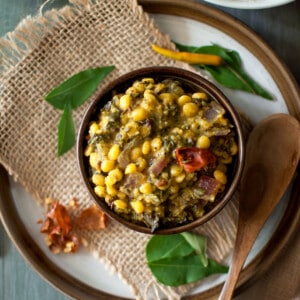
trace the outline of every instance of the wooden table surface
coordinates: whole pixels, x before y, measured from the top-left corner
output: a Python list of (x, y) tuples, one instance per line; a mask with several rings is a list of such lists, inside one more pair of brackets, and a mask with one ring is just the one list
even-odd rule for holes
[[(218, 7), (220, 9), (242, 21), (255, 31), (259, 35), (263, 38), (286, 64), (299, 84), (300, 82), (300, 1), (297, 0), (291, 3), (278, 7), (256, 10), (249, 10), (233, 9)], [(70, 299), (41, 278), (21, 256), (7, 235), (1, 223), (0, 224), (0, 300), (54, 300)], [(41, 0), (0, 0), (0, 36), (4, 35), (7, 31), (12, 31), (21, 19), (30, 14), (33, 15), (38, 11), (38, 7), (45, 1)], [(251, 287), (237, 298), (241, 300), (249, 298)], [(61, 3), (67, 0), (59, 0)], [(204, 3), (204, 1), (197, 1)]]

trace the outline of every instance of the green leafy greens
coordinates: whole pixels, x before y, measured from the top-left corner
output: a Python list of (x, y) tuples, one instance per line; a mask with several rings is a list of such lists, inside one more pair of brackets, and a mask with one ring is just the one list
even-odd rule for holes
[(84, 70), (72, 76), (51, 91), (45, 96), (45, 100), (54, 107), (63, 111), (58, 127), (58, 156), (60, 156), (72, 148), (75, 142), (75, 128), (72, 114), (72, 110), (77, 108), (85, 102), (95, 91), (100, 82), (114, 69), (114, 66), (106, 66), (97, 68)]
[(237, 51), (227, 49), (215, 44), (211, 45), (198, 47), (179, 44), (180, 43), (175, 43), (178, 50), (187, 52), (207, 54), (214, 54), (219, 56), (223, 58), (224, 63), (220, 66), (197, 65), (201, 68), (209, 72), (215, 80), (224, 86), (233, 89), (242, 90), (262, 97), (269, 100), (273, 99), (272, 95), (262, 87), (255, 81), (243, 70), (242, 61)]
[(162, 284), (170, 286), (177, 286), (194, 282), (215, 273), (225, 273), (228, 271), (228, 267), (222, 265), (207, 257), (206, 250), (206, 237), (187, 232), (171, 235), (155, 235), (149, 240), (146, 246), (146, 255), (147, 263), (154, 277)]

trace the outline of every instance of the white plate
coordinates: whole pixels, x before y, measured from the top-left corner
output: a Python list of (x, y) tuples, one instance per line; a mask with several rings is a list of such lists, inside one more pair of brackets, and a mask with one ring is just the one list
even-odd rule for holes
[(245, 9), (260, 9), (274, 7), (286, 4), (295, 1), (293, 0), (203, 0), (209, 3), (226, 7), (236, 8)]
[[(59, 281), (60, 273), (54, 270), (50, 276), (46, 265), (37, 261), (21, 242), (22, 238), (8, 225), (11, 221), (8, 215), (2, 214), (4, 224), (20, 251), (30, 261), (40, 274), (57, 287), (71, 296), (78, 298), (85, 291), (87, 299), (97, 299), (90, 297), (89, 292), (100, 291), (116, 296), (131, 298), (132, 296), (130, 289), (117, 275), (111, 275), (104, 265), (89, 252), (81, 250), (75, 255), (54, 255), (47, 248), (39, 231), (39, 227), (35, 222), (43, 217), (44, 212), (24, 189), (17, 184), (11, 181), (11, 187), (13, 202), (21, 222), (38, 248), (37, 252), (41, 253), (44, 263), (48, 261), (62, 270), (72, 282), (67, 284)], [(240, 110), (246, 112), (254, 123), (268, 115), (279, 112), (288, 112), (287, 106), (279, 88), (268, 71), (257, 57), (244, 46), (230, 35), (225, 33), (220, 30), (196, 20), (171, 15), (153, 14), (154, 18), (162, 32), (169, 34), (173, 40), (184, 44), (201, 46), (212, 42), (238, 51), (245, 65), (246, 70), (274, 95), (275, 101), (270, 102), (259, 97), (242, 92), (234, 91), (220, 87), (223, 91)], [(291, 190), (289, 190), (263, 229), (252, 250), (246, 264), (253, 262), (270, 240), (284, 215), (286, 207), (288, 206)], [(201, 294), (215, 287), (224, 280), (225, 275), (205, 279), (201, 285), (192, 292)], [(78, 282), (72, 286), (74, 280)], [(252, 68), (253, 64), (257, 67)]]

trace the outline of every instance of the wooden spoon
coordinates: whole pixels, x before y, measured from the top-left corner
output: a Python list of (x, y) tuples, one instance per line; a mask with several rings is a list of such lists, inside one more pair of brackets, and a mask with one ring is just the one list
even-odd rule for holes
[(231, 264), (227, 278), (222, 290), (219, 300), (228, 300), (232, 298), (235, 286), (244, 263), (260, 231), (273, 209), (280, 200), (292, 179), (298, 164), (300, 157), (300, 126), (298, 121), (290, 115), (282, 114), (275, 114), (264, 119), (254, 128), (249, 137), (246, 149), (246, 159), (241, 184), (237, 233)]

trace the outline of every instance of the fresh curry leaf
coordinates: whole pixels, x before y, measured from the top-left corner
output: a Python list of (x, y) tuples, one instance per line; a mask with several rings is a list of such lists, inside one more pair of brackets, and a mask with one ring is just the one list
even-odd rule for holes
[(207, 238), (204, 236), (199, 235), (189, 232), (184, 232), (180, 234), (185, 238), (185, 239), (192, 247), (199, 256), (202, 262), (205, 267), (208, 265), (208, 259), (206, 251), (207, 247)]
[(189, 255), (194, 251), (193, 247), (189, 244), (188, 244), (183, 236), (179, 234), (173, 235), (156, 235), (151, 238), (148, 243), (146, 247), (146, 253), (147, 261), (149, 262), (167, 258)]
[(75, 141), (75, 128), (73, 119), (72, 114), (72, 110), (70, 106), (71, 105), (66, 105), (65, 107), (59, 123), (58, 126), (58, 156), (60, 156), (69, 150), (74, 145)]
[(183, 51), (196, 53), (209, 54), (213, 54), (221, 56), (225, 63), (220, 66), (213, 66), (199, 65), (199, 67), (204, 69), (210, 73), (215, 80), (224, 86), (233, 89), (241, 90), (264, 97), (265, 99), (272, 100), (272, 95), (261, 86), (246, 73), (243, 68), (242, 61), (238, 52), (233, 50), (227, 49), (215, 44), (206, 46), (199, 47), (183, 45), (178, 43), (175, 43), (178, 50)]
[(148, 263), (150, 269), (155, 278), (161, 283), (170, 286), (177, 286), (189, 283), (191, 283), (216, 273), (225, 273), (228, 271), (228, 267), (219, 264), (210, 259), (209, 259), (206, 268), (203, 264), (199, 255), (195, 254), (191, 254), (186, 256), (170, 257)]
[(198, 236), (193, 233), (182, 233), (184, 234), (164, 235), (157, 235), (152, 237), (148, 242), (146, 248), (146, 256), (148, 265), (154, 277), (161, 283), (170, 286), (177, 286), (197, 281), (212, 274), (219, 273), (225, 273), (228, 271), (228, 267), (221, 265), (214, 261), (207, 258), (206, 251), (206, 238), (202, 236)]
[(76, 74), (69, 78), (57, 87), (55, 88), (45, 96), (45, 100), (54, 107), (63, 111), (58, 127), (58, 156), (60, 156), (72, 148), (75, 142), (75, 128), (72, 116), (72, 109), (75, 109), (85, 102), (92, 94), (96, 89), (98, 85), (114, 68), (114, 66), (106, 66), (93, 69), (87, 69)]
[(89, 96), (91, 96), (96, 89), (98, 85), (114, 68), (114, 66), (107, 66), (93, 69), (87, 69), (76, 74), (69, 78), (57, 87), (52, 90), (45, 98), (47, 102), (56, 108), (64, 110), (66, 104), (70, 105), (73, 110), (85, 102)]

